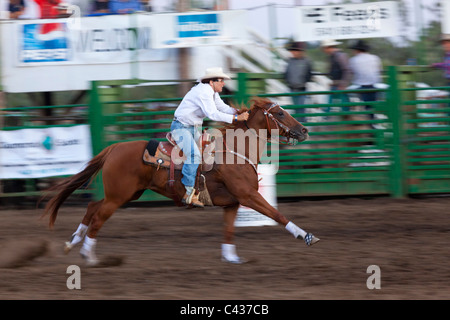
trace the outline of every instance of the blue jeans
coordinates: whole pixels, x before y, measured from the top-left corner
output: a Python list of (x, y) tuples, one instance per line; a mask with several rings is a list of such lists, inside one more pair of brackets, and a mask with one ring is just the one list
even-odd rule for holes
[(181, 149), (186, 157), (186, 160), (183, 166), (182, 171), (183, 176), (181, 182), (187, 187), (194, 187), (196, 175), (198, 167), (201, 163), (202, 159), (201, 154), (196, 142), (200, 139), (200, 126), (187, 126), (176, 120), (174, 120), (171, 125), (171, 132), (173, 138)]

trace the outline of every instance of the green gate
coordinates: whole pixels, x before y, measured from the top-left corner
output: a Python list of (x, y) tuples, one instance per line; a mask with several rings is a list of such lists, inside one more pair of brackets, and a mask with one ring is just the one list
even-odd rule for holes
[[(446, 193), (450, 192), (450, 100), (447, 95), (450, 89), (449, 87), (417, 88), (410, 85), (419, 81), (421, 74), (431, 70), (427, 67), (419, 67), (403, 66), (397, 68), (401, 106), (399, 112), (400, 120), (403, 126), (401, 133), (401, 143), (402, 167), (405, 179), (404, 184), (405, 194)], [(435, 96), (431, 99), (420, 95), (425, 90), (437, 90)]]

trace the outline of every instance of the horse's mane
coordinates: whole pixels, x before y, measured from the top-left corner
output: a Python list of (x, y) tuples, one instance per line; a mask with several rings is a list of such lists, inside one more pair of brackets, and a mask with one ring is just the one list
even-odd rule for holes
[[(252, 97), (249, 102), (251, 107), (249, 108), (245, 105), (236, 106), (235, 104), (231, 104), (231, 106), (237, 110), (237, 114), (241, 114), (248, 111), (252, 111), (254, 109), (258, 108), (262, 108), (266, 105), (272, 103), (270, 99), (266, 98), (256, 97)], [(223, 134), (225, 133), (227, 129), (232, 129), (239, 128), (243, 126), (243, 122), (237, 122), (235, 123), (230, 124), (223, 126), (225, 127), (218, 128), (222, 133)]]

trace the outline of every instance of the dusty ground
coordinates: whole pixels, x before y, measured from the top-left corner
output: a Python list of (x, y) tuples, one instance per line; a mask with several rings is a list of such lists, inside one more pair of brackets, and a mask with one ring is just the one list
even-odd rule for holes
[[(154, 208), (137, 207), (120, 209), (105, 225), (98, 240), (98, 255), (116, 265), (100, 268), (85, 268), (76, 248), (68, 255), (63, 254), (62, 246), (78, 225), (84, 213), (84, 207), (65, 207), (60, 211), (54, 231), (47, 230), (47, 219), (39, 220), (41, 210), (0, 210), (0, 299), (261, 299), (450, 299), (449, 245), (450, 241), (449, 209), (450, 198), (416, 199), (396, 200), (384, 198), (370, 200), (350, 199), (293, 202), (279, 204), (280, 211), (300, 226), (320, 237), (322, 241), (311, 247), (306, 247), (302, 241), (296, 240), (280, 226), (238, 228), (236, 238), (239, 254), (251, 261), (244, 265), (231, 265), (220, 262), (220, 246), (222, 235), (221, 209), (189, 210), (169, 206)], [(68, 290), (66, 283), (68, 278), (67, 269), (71, 264), (81, 267), (81, 290)], [(370, 275), (366, 269), (371, 265), (379, 266), (381, 273), (381, 289), (369, 290), (365, 284)]]

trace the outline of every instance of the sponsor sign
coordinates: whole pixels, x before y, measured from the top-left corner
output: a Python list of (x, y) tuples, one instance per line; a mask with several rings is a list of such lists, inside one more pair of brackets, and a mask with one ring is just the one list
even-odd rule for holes
[(211, 14), (199, 14), (179, 15), (177, 19), (178, 38), (195, 37), (210, 37), (219, 36), (220, 34), (221, 27), (218, 21), (218, 14), (215, 13)]
[(398, 21), (399, 17), (398, 12), (398, 4), (394, 1), (386, 1), (382, 2), (371, 2), (359, 4), (341, 4), (322, 6), (303, 6), (296, 8), (296, 17), (295, 21), (297, 22), (295, 39), (298, 41), (315, 41), (327, 39), (350, 39), (361, 38), (384, 37), (390, 37), (399, 35)]
[(21, 47), (19, 60), (24, 63), (35, 62), (46, 62), (65, 61), (69, 60), (69, 43), (66, 24), (64, 23), (31, 23), (22, 25), (22, 47)]
[(21, 179), (77, 174), (92, 157), (90, 130), (88, 125), (78, 125), (71, 127), (54, 127), (42, 129), (26, 129), (7, 131), (0, 131), (0, 179), (4, 179), (23, 178)]
[(246, 11), (242, 10), (230, 10), (226, 11), (214, 11), (206, 13), (184, 13), (160, 14), (152, 16), (152, 48), (169, 48), (192, 47), (208, 45), (227, 45), (248, 43), (245, 30), (246, 20)]
[(80, 64), (99, 64), (126, 63), (134, 60), (143, 61), (154, 61), (162, 58), (151, 48), (150, 29), (150, 24), (138, 16), (134, 16), (135, 22), (131, 24), (129, 16), (107, 16), (103, 17), (91, 17), (85, 18), (78, 24), (71, 23), (70, 19), (57, 19), (63, 22), (54, 23), (49, 20), (42, 22), (20, 22), (18, 30), (18, 38), (20, 42), (18, 64), (22, 66), (39, 63), (69, 65)]

